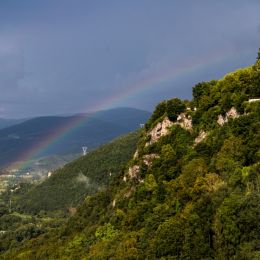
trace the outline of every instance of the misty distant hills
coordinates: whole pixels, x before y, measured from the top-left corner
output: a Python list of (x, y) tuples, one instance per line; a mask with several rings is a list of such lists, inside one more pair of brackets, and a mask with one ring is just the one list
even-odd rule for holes
[(8, 119), (0, 118), (0, 129), (6, 128), (11, 126), (14, 125), (19, 124), (27, 120), (28, 119)]
[(149, 112), (137, 109), (129, 108), (117, 108), (90, 114), (80, 114), (72, 116), (50, 116), (34, 118), (19, 124), (8, 127), (0, 130), (0, 168), (5, 167), (9, 164), (23, 158), (23, 154), (27, 153), (31, 150), (31, 156), (36, 158), (42, 156), (71, 154), (81, 152), (81, 147), (86, 146), (90, 149), (94, 148), (118, 136), (134, 130), (138, 128), (140, 123), (146, 122), (150, 116)]

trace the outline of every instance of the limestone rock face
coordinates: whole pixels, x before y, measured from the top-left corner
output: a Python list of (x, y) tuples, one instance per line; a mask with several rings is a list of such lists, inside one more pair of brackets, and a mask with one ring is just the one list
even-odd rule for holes
[(139, 155), (138, 150), (136, 150), (136, 152), (134, 154), (133, 158), (136, 159), (137, 159)]
[(218, 115), (218, 118), (217, 123), (222, 126), (226, 123), (226, 118), (221, 115)]
[(255, 98), (253, 99), (249, 99), (248, 101), (249, 103), (254, 102), (260, 102), (260, 98)]
[(143, 156), (143, 160), (144, 164), (145, 164), (149, 167), (152, 166), (152, 162), (155, 158), (159, 158), (159, 155), (157, 154), (148, 154)]
[(175, 123), (179, 125), (186, 130), (190, 130), (188, 131), (192, 130), (192, 120), (191, 116), (186, 116), (186, 114), (185, 113), (181, 113), (178, 117), (177, 119), (177, 123)]
[(188, 116), (184, 113), (182, 113), (178, 116), (177, 121), (178, 122), (171, 122), (168, 117), (165, 117), (163, 121), (158, 123), (158, 124), (147, 134), (151, 136), (151, 140), (150, 141), (146, 143), (146, 146), (150, 145), (158, 141), (161, 137), (166, 135), (169, 134), (169, 127), (173, 125), (179, 125), (186, 130), (192, 131), (192, 120), (191, 116)]
[[(186, 130), (192, 131), (192, 120), (191, 116), (187, 116), (185, 113), (181, 113), (178, 117), (176, 122), (171, 122), (168, 117), (165, 117), (162, 122), (158, 122), (154, 128), (147, 133), (148, 136), (150, 136), (150, 141), (149, 141), (144, 145), (147, 146), (157, 142), (161, 137), (166, 135), (169, 134), (170, 130), (169, 128), (173, 125), (179, 125)], [(128, 169), (128, 171), (122, 179), (126, 182), (128, 178), (131, 179), (135, 178), (139, 179), (138, 174), (140, 170), (140, 166), (138, 165), (134, 165)], [(149, 167), (153, 164), (152, 163), (155, 158), (159, 158), (159, 155), (155, 154), (147, 154), (142, 157), (143, 163)], [(139, 155), (138, 150), (136, 150), (135, 155), (134, 153), (133, 159), (138, 159)]]
[(173, 121), (172, 123), (168, 118), (169, 117), (165, 117), (163, 121), (158, 123), (158, 124), (147, 134), (151, 136), (151, 140), (145, 144), (147, 145), (145, 146), (150, 145), (156, 142), (160, 139), (160, 137), (167, 135), (169, 132), (169, 127), (173, 125)]
[(229, 118), (238, 118), (240, 116), (235, 107), (233, 107), (227, 112), (226, 112), (225, 116), (219, 115), (218, 118), (217, 123), (222, 126), (226, 123), (228, 122)]
[(131, 167), (128, 169), (128, 174), (129, 178), (133, 179), (131, 178), (137, 178), (138, 174), (140, 170), (140, 166), (139, 165), (135, 165)]
[(116, 199), (114, 199), (112, 203), (112, 204), (113, 209), (116, 205)]
[(207, 137), (207, 133), (203, 130), (200, 130), (199, 135), (196, 137), (194, 143), (195, 141), (195, 145), (196, 145), (201, 142)]
[(130, 166), (126, 174), (124, 175), (123, 180), (125, 182), (127, 182), (128, 179), (134, 179), (132, 178), (138, 179), (138, 174), (140, 170), (140, 166), (139, 165), (135, 165), (131, 167)]
[(237, 112), (236, 108), (233, 107), (226, 113), (226, 117), (231, 118), (235, 118), (239, 117), (239, 113)]

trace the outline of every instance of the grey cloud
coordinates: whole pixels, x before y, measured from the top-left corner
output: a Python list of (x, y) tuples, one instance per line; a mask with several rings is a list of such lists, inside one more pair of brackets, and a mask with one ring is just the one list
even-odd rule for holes
[(257, 27), (257, 30), (259, 34), (260, 32), (260, 23)]
[[(25, 0), (22, 5), (20, 1), (14, 3), (0, 3), (0, 95), (1, 108), (7, 116), (13, 117), (31, 115), (51, 114), (86, 111), (107, 101), (107, 106), (132, 106), (152, 110), (154, 105), (162, 99), (173, 96), (190, 98), (192, 86), (198, 81), (218, 77), (231, 70), (248, 65), (254, 61), (260, 40), (259, 18), (260, 8), (259, 1), (207, 1), (203, 0), (193, 1), (156, 1), (150, 0), (134, 1), (71, 1), (67, 0), (57, 1), (46, 0), (41, 4), (31, 0)], [(177, 79), (173, 78), (168, 81), (158, 80), (142, 91), (130, 90), (144, 80), (148, 80), (156, 75), (163, 75), (167, 70), (201, 62), (202, 59), (219, 54), (224, 56), (227, 52), (228, 56), (223, 62), (208, 62), (208, 66), (194, 73), (190, 71)], [(1, 42), (11, 42), (14, 47), (12, 51), (1, 51)], [(114, 96), (124, 96), (124, 93), (131, 93), (115, 102), (108, 102)]]
[(18, 88), (18, 84), (19, 80), (23, 79), (24, 75), (24, 68), (22, 55), (19, 53), (9, 53), (1, 52), (1, 49), (0, 51), (0, 82), (1, 90), (4, 91), (14, 91)]

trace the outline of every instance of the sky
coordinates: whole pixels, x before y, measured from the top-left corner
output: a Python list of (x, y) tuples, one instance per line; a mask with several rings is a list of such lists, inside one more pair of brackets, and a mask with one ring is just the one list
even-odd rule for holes
[(158, 102), (175, 97), (190, 99), (192, 94), (192, 87), (198, 82), (216, 79), (233, 70), (250, 65), (255, 62), (260, 42), (260, 0), (254, 0), (135, 0), (24, 0), (0, 0), (0, 118), (17, 118), (59, 114), (67, 114), (119, 107), (133, 107), (151, 111)]

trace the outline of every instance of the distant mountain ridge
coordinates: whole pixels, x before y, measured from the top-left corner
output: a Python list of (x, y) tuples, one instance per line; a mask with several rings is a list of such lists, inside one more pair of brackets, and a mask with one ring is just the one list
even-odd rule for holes
[(28, 120), (29, 119), (10, 119), (0, 118), (0, 129), (6, 128), (14, 125), (19, 124)]
[[(33, 153), (33, 147), (38, 147), (42, 142), (46, 143), (44, 149), (39, 149), (37, 154), (31, 154), (38, 157), (59, 154), (71, 154), (81, 152), (81, 146), (87, 146), (90, 150), (120, 135), (127, 133), (136, 129), (141, 126), (138, 124), (145, 122), (150, 116), (150, 112), (132, 108), (116, 108), (114, 109), (106, 110), (95, 113), (87, 114), (79, 114), (72, 116), (50, 116), (34, 118), (19, 124), (8, 127), (0, 130), (0, 168), (18, 160), (23, 153), (31, 150)], [(58, 136), (52, 140), (51, 139), (54, 134)], [(66, 134), (62, 136), (65, 132)]]

